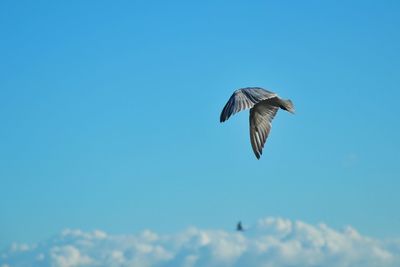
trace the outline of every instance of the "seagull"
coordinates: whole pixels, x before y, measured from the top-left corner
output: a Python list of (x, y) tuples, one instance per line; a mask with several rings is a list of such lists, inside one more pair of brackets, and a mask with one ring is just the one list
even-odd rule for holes
[(277, 112), (280, 108), (294, 114), (294, 107), (291, 100), (282, 99), (275, 93), (259, 87), (247, 87), (236, 90), (232, 95), (222, 110), (220, 117), (220, 123), (224, 122), (237, 112), (251, 108), (250, 109), (250, 115), (249, 119), (250, 125), (250, 137), (252, 148), (257, 159), (259, 159), (262, 153), (263, 148), (271, 128), (271, 123)]
[(244, 229), (240, 220), (237, 224), (236, 230), (239, 231), (244, 231)]

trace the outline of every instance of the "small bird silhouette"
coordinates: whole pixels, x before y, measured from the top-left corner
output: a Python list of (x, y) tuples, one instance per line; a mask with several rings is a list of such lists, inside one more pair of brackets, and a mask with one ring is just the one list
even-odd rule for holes
[(240, 111), (250, 108), (250, 137), (252, 148), (257, 159), (259, 159), (262, 153), (263, 148), (271, 128), (271, 123), (277, 112), (280, 108), (294, 114), (294, 107), (291, 100), (285, 100), (280, 98), (277, 94), (259, 87), (246, 87), (248, 88), (237, 89), (232, 95), (224, 107), (219, 118), (221, 123), (229, 119), (229, 117)]
[(244, 229), (240, 220), (237, 224), (236, 229), (238, 231), (244, 231)]

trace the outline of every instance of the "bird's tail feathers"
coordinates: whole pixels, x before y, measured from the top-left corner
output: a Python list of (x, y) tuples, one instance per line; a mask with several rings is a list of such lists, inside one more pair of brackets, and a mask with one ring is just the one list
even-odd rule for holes
[(291, 100), (287, 99), (288, 100), (281, 99), (281, 108), (288, 111), (289, 112), (294, 114), (295, 112), (294, 106)]

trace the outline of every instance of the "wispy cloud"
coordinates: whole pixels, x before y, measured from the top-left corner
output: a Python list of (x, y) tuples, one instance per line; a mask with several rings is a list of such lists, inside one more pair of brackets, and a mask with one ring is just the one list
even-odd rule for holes
[(69, 267), (80, 266), (103, 266), (111, 267), (115, 266), (146, 267), (158, 266), (173, 267), (253, 266), (274, 267), (294, 266), (303, 267), (312, 266), (339, 267), (389, 267), (400, 266), (400, 241), (387, 241), (375, 239), (361, 235), (355, 229), (348, 227), (340, 231), (331, 228), (324, 224), (312, 225), (299, 221), (294, 221), (278, 218), (269, 217), (258, 221), (256, 225), (245, 232), (237, 232), (221, 230), (204, 230), (193, 227), (174, 234), (163, 235), (147, 230), (135, 235), (111, 235), (101, 231), (87, 232), (67, 229), (49, 240), (32, 245), (22, 244), (12, 244), (9, 249), (0, 253), (0, 267), (39, 266)]

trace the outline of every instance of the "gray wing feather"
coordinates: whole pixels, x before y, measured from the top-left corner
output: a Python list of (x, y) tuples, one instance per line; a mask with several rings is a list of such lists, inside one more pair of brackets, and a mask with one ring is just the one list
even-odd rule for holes
[(231, 116), (238, 112), (252, 107), (261, 101), (272, 98), (278, 96), (274, 93), (258, 87), (246, 87), (248, 88), (237, 89), (232, 95), (224, 107), (221, 113), (220, 118), (220, 122), (224, 122)]
[(268, 103), (270, 101), (266, 100), (267, 101), (262, 101), (255, 105), (250, 111), (250, 134), (251, 144), (254, 152), (257, 158), (259, 159), (262, 153), (263, 148), (270, 131), (271, 127), (271, 123), (277, 112), (279, 108)]

